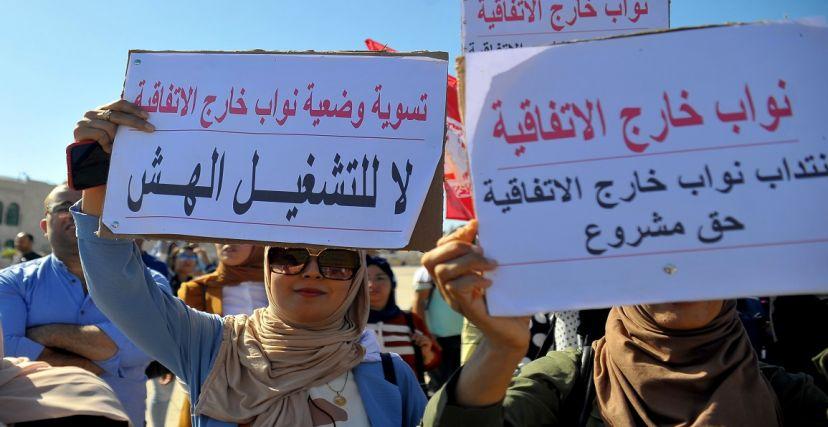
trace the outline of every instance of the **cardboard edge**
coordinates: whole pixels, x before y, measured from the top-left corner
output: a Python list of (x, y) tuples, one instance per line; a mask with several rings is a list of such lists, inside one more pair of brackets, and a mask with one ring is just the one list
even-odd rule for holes
[(313, 55), (336, 56), (364, 56), (387, 57), (424, 57), (444, 61), (448, 61), (449, 56), (447, 52), (441, 51), (421, 51), (399, 52), (377, 51), (358, 50), (350, 51), (316, 51), (312, 50), (300, 51), (272, 51), (259, 49), (230, 51), (200, 50), (157, 50), (129, 49), (128, 56), (127, 66), (129, 66), (129, 57), (135, 53), (178, 54), (189, 54), (193, 53), (204, 54), (254, 54), (277, 55)]

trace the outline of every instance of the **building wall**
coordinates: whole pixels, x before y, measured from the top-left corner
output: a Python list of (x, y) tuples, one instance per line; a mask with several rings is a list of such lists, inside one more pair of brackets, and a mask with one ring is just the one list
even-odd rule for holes
[[(43, 254), (51, 252), (49, 244), (39, 227), (39, 222), (44, 216), (44, 199), (55, 185), (43, 182), (31, 180), (21, 180), (12, 178), (0, 177), (0, 203), (2, 203), (2, 213), (0, 217), (0, 247), (5, 248), (8, 241), (13, 240), (16, 234), (21, 231), (31, 233), (34, 237), (34, 250)], [(20, 207), (18, 225), (7, 225), (7, 214), (10, 206), (15, 203)], [(0, 269), (10, 264), (8, 259), (0, 258)]]

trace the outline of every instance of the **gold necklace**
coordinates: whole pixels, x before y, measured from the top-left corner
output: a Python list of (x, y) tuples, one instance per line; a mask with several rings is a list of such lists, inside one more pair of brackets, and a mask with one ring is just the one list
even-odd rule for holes
[(328, 382), (326, 385), (330, 390), (336, 394), (334, 401), (335, 404), (343, 408), (347, 403), (347, 399), (341, 394), (343, 393), (347, 384), (348, 380), (349, 371), (346, 371), (346, 378), (341, 390), (336, 391), (333, 387), (332, 388)]

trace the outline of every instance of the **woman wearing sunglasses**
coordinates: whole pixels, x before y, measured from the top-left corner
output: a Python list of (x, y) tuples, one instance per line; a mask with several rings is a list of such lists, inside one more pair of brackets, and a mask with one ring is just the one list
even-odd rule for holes
[[(265, 281), (268, 306), (247, 315), (221, 317), (191, 309), (177, 299), (160, 292), (144, 272), (140, 256), (131, 240), (104, 240), (95, 235), (103, 204), (105, 185), (84, 191), (82, 203), (72, 208), (77, 226), (79, 249), (90, 294), (104, 313), (141, 348), (165, 365), (186, 383), (193, 401), (193, 426), (249, 425), (254, 426), (414, 426), (420, 421), (426, 401), (410, 368), (398, 357), (381, 354), (373, 334), (365, 331), (369, 312), (364, 251), (327, 248), (317, 249), (270, 247), (265, 252)], [(109, 153), (118, 124), (151, 132), (147, 114), (124, 100), (87, 112), (74, 131), (75, 140), (95, 140)]]

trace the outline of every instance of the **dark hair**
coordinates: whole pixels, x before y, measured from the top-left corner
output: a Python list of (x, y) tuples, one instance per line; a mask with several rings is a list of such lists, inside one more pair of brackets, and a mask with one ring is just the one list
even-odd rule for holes
[(387, 274), (391, 282), (392, 289), (396, 289), (396, 279), (392, 269), (390, 265), (386, 259), (382, 257), (378, 256), (366, 255), (366, 265), (369, 266), (374, 265), (380, 268), (383, 272)]
[(385, 306), (380, 310), (370, 309), (368, 323), (374, 324), (381, 321), (385, 321), (391, 318), (398, 316), (401, 311), (397, 305), (395, 297), (396, 281), (392, 268), (386, 259), (382, 257), (367, 255), (366, 258), (366, 266), (375, 265), (388, 275), (391, 283), (391, 291)]
[(29, 241), (33, 243), (34, 241), (34, 237), (31, 233), (25, 232), (22, 232), (18, 233), (18, 236), (25, 236)]

